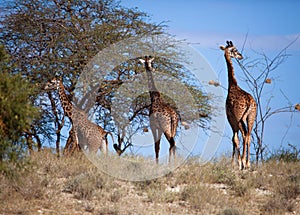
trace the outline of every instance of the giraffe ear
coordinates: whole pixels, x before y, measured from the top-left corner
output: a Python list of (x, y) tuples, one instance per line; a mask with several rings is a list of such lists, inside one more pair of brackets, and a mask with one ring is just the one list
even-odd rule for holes
[(149, 60), (150, 64), (154, 59), (154, 57), (150, 56), (148, 57), (150, 58)]
[(145, 60), (143, 59), (139, 59), (139, 62), (143, 64), (145, 63)]
[(221, 45), (220, 48), (221, 50), (225, 50), (225, 47)]

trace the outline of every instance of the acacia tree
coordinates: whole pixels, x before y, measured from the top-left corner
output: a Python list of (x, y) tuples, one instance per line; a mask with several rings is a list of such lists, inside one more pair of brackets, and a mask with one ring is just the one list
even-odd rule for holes
[[(86, 0), (82, 1), (72, 0), (45, 0), (41, 1), (29, 0), (14, 0), (6, 9), (6, 13), (1, 18), (2, 31), (0, 37), (9, 53), (16, 67), (13, 72), (28, 78), (32, 83), (39, 85), (41, 89), (45, 82), (51, 79), (57, 74), (61, 76), (68, 95), (81, 109), (84, 104), (85, 98), (78, 102), (74, 96), (75, 87), (82, 72), (89, 61), (100, 51), (111, 45), (128, 38), (136, 37), (151, 33), (151, 35), (164, 35), (166, 27), (163, 23), (159, 24), (150, 23), (147, 14), (134, 9), (123, 8), (118, 1), (110, 0)], [(60, 142), (63, 137), (62, 129), (70, 126), (70, 122), (65, 119), (57, 93), (41, 91), (39, 95), (35, 96), (32, 103), (42, 108), (42, 118), (28, 131), (27, 135), (36, 142), (56, 142), (56, 150), (59, 155)], [(97, 93), (96, 108), (98, 117), (96, 121), (108, 130), (115, 132), (121, 144), (126, 134), (123, 128), (116, 128), (110, 115), (111, 105), (115, 90), (130, 77), (138, 73), (135, 67), (125, 63), (119, 67), (106, 79), (90, 92)], [(208, 116), (209, 107), (207, 97), (201, 93), (201, 89), (190, 84), (200, 108)], [(180, 72), (182, 68), (171, 70), (173, 66), (166, 70), (185, 80), (187, 76)], [(144, 108), (136, 110), (133, 119), (144, 114)], [(67, 143), (72, 143), (72, 136), (69, 132)], [(164, 45), (172, 47), (173, 40)], [(167, 62), (168, 66), (175, 62)], [(89, 98), (88, 93), (84, 97)]]
[[(137, 63), (139, 59), (132, 59), (119, 66), (113, 70), (108, 79), (115, 83), (115, 85), (107, 85), (114, 88), (105, 96), (110, 96), (112, 102), (118, 100), (117, 106), (114, 106), (115, 112), (128, 115), (125, 119), (121, 117), (114, 115), (114, 124), (113, 122), (118, 140), (118, 148), (121, 149), (121, 143), (124, 145), (121, 153), (130, 145), (132, 140), (131, 137), (139, 131), (148, 132), (149, 122), (149, 115), (150, 99), (147, 82), (144, 82), (142, 93), (135, 97), (121, 95), (120, 97), (116, 96), (117, 92), (122, 85), (132, 81), (132, 76), (135, 76), (135, 82), (139, 83), (143, 79), (147, 79), (143, 74), (145, 75), (145, 69), (142, 65)], [(154, 66), (157, 71), (162, 71), (159, 76), (161, 84), (168, 89), (168, 94), (161, 93), (164, 102), (168, 104), (176, 110), (180, 115), (181, 119), (190, 124), (194, 124), (202, 128), (206, 128), (210, 117), (210, 103), (208, 95), (203, 94), (196, 79), (192, 77), (191, 73), (180, 64), (172, 59), (163, 57), (155, 58)], [(187, 99), (188, 95), (184, 94), (183, 88), (185, 88), (192, 96), (194, 100), (193, 104)], [(97, 105), (101, 104), (101, 100), (98, 96)], [(134, 93), (135, 89), (133, 86), (133, 90), (128, 92), (129, 94)], [(130, 105), (130, 109), (128, 113), (123, 112), (128, 109)], [(174, 79), (181, 81), (179, 82), (173, 83)], [(108, 81), (104, 81), (104, 85), (106, 85)], [(111, 77), (117, 77), (116, 79), (110, 78)]]

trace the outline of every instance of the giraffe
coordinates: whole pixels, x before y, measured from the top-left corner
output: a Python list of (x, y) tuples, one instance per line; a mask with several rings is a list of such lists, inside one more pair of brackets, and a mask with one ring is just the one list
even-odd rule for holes
[(171, 160), (171, 156), (175, 157), (175, 139), (174, 141), (179, 120), (179, 116), (175, 110), (171, 107), (162, 101), (160, 93), (157, 89), (154, 82), (152, 74), (155, 70), (152, 66), (152, 63), (154, 59), (150, 56), (145, 56), (145, 59), (138, 59), (143, 65), (145, 67), (148, 79), (148, 86), (151, 102), (149, 113), (150, 121), (150, 126), (154, 140), (155, 144), (156, 163), (158, 163), (160, 146), (160, 141), (163, 132), (170, 145), (169, 152), (169, 163)]
[[(231, 58), (235, 58), (239, 60), (244, 58), (238, 51), (231, 41), (227, 41), (226, 47), (220, 45), (220, 49), (224, 51), (224, 56), (226, 61), (228, 72), (228, 92), (226, 102), (226, 113), (228, 121), (232, 129), (233, 133), (232, 141), (233, 145), (233, 149), (231, 162), (234, 167), (234, 157), (237, 150), (237, 157), (240, 169), (250, 168), (250, 151), (251, 133), (256, 117), (257, 105), (254, 99), (250, 94), (243, 90), (239, 87), (234, 75), (234, 70)], [(241, 130), (243, 141), (243, 146), (242, 159), (240, 156), (240, 150), (238, 134)]]
[(58, 90), (59, 97), (66, 116), (70, 119), (72, 126), (73, 132), (70, 133), (74, 135), (77, 145), (80, 139), (81, 143), (80, 145), (84, 147), (88, 147), (90, 152), (96, 153), (99, 148), (105, 155), (108, 150), (108, 143), (107, 139), (108, 133), (113, 138), (112, 134), (110, 132), (106, 132), (102, 127), (95, 124), (90, 121), (85, 113), (81, 110), (73, 105), (66, 94), (64, 86), (60, 78), (56, 77), (49, 82), (48, 82), (44, 88), (46, 90)]

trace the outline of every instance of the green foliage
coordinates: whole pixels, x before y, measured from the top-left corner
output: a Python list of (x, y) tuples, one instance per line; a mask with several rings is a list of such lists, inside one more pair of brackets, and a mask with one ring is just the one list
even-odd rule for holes
[(9, 64), (9, 60), (10, 60), (9, 56), (6, 52), (4, 47), (1, 43), (0, 45), (0, 71), (4, 72), (5, 71), (8, 69)]
[[(16, 167), (20, 167), (22, 163), (19, 159), (22, 157), (22, 148), (24, 147), (23, 134), (29, 127), (32, 121), (37, 115), (37, 109), (33, 107), (30, 101), (30, 97), (33, 93), (34, 87), (20, 75), (11, 75), (10, 73), (9, 58), (5, 51), (3, 46), (0, 46), (0, 84), (0, 163), (0, 170), (9, 173), (10, 169)], [(13, 162), (14, 164), (8, 163)]]

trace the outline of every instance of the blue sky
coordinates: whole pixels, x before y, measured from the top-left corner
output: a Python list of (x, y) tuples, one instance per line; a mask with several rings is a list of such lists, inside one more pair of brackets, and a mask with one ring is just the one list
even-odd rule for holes
[[(153, 0), (149, 1), (133, 0), (122, 0), (121, 4), (127, 7), (136, 7), (150, 15), (150, 20), (156, 23), (167, 21), (168, 28), (168, 32), (180, 39), (185, 39), (193, 44), (192, 46), (200, 52), (206, 59), (217, 74), (222, 85), (227, 86), (227, 72), (224, 59), (223, 54), (219, 49), (219, 45), (224, 45), (226, 40), (232, 40), (238, 48), (242, 46), (246, 36), (248, 34), (246, 45), (243, 53), (250, 57), (255, 57), (253, 50), (267, 54), (268, 57), (273, 57), (298, 36), (300, 35), (300, 1), (273, 1), (269, 0), (265, 1), (224, 1), (178, 0), (169, 1), (165, 0)], [(292, 55), (284, 61), (272, 75), (273, 82), (271, 88), (266, 90), (266, 94), (263, 99), (272, 97), (271, 108), (275, 109), (281, 107), (286, 106), (289, 101), (293, 104), (300, 103), (299, 89), (300, 75), (300, 67), (299, 63), (300, 57), (300, 38), (289, 48), (287, 53)], [(266, 122), (265, 141), (271, 151), (277, 149), (282, 145), (287, 147), (288, 143), (300, 147), (300, 113), (294, 113), (291, 121), (290, 114), (282, 114), (276, 115)], [(226, 129), (218, 152), (230, 152), (232, 148), (230, 143), (231, 129), (226, 121)], [(241, 86), (247, 90), (247, 86), (239, 80), (242, 76), (236, 64), (236, 75)], [(224, 91), (224, 99), (226, 95), (226, 91)], [(288, 101), (284, 96), (288, 97)]]
[[(247, 31), (252, 38), (259, 38), (263, 39), (266, 37), (279, 40), (282, 39), (281, 43), (293, 36), (299, 33), (300, 28), (299, 21), (300, 2), (296, 1), (286, 1), (282, 3), (282, 1), (253, 1), (249, 2), (231, 1), (212, 1), (190, 0), (183, 1), (181, 0), (166, 1), (156, 0), (149, 1), (133, 0), (123, 0), (120, 4), (130, 7), (137, 7), (141, 10), (147, 12), (151, 17), (152, 21), (159, 23), (162, 21), (168, 21), (169, 32), (181, 38), (185, 38), (192, 42), (198, 42), (204, 46), (211, 45), (208, 41), (200, 40), (203, 38), (210, 38), (210, 43), (215, 39), (221, 39), (226, 36), (236, 38), (245, 36)], [(267, 48), (271, 45), (278, 45), (266, 43)], [(298, 42), (296, 47), (300, 48), (300, 42)]]

